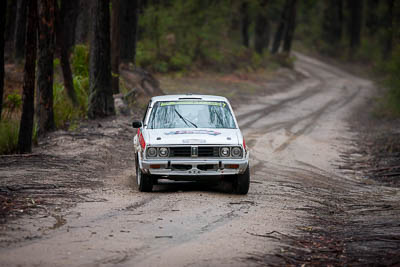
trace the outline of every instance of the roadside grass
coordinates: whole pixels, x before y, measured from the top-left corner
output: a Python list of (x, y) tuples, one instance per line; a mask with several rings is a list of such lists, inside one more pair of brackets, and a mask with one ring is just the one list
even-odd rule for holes
[(63, 128), (72, 130), (76, 128), (79, 120), (86, 118), (86, 113), (88, 104), (89, 86), (89, 73), (88, 69), (89, 59), (89, 48), (85, 45), (76, 45), (72, 54), (71, 61), (71, 67), (74, 74), (73, 81), (75, 91), (78, 101), (78, 105), (76, 108), (70, 100), (69, 100), (63, 84), (61, 81), (55, 81), (53, 87), (54, 113), (55, 123), (57, 128)]
[(397, 45), (394, 50), (392, 55), (390, 59), (386, 61), (381, 61), (377, 67), (378, 75), (383, 76), (381, 84), (387, 89), (384, 93), (378, 100), (379, 101), (375, 112), (377, 115), (392, 118), (400, 118), (400, 75), (399, 77), (400, 69), (400, 45)]
[(18, 140), (19, 126), (19, 122), (18, 120), (10, 119), (12, 120), (8, 120), (0, 121), (0, 155), (7, 154), (11, 154), (16, 152), (17, 150)]

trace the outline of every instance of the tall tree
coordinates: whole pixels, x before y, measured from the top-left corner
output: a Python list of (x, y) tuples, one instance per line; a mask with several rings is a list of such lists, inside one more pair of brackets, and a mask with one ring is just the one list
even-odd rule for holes
[(136, 45), (137, 37), (138, 21), (140, 2), (139, 0), (120, 0), (120, 47), (120, 59), (122, 63), (135, 63)]
[(244, 46), (247, 47), (249, 47), (249, 28), (250, 24), (249, 11), (249, 4), (247, 0), (243, 0), (241, 4), (240, 12), (241, 14), (241, 25), (240, 23), (241, 29), (242, 41)]
[(264, 49), (268, 48), (269, 44), (270, 36), (270, 30), (269, 21), (267, 15), (267, 4), (268, 0), (260, 0), (259, 3), (259, 8), (255, 23), (255, 38), (254, 43), (255, 49), (257, 53), (262, 54)]
[(282, 40), (286, 31), (289, 20), (288, 15), (289, 17), (289, 12), (288, 12), (290, 8), (292, 0), (286, 0), (282, 10), (281, 13), (281, 17), (279, 21), (279, 24), (274, 37), (271, 53), (274, 54), (278, 52), (280, 48)]
[(75, 35), (77, 22), (77, 18), (79, 13), (79, 0), (61, 0), (60, 12), (60, 16), (62, 27), (63, 34), (64, 36), (63, 41), (68, 51), (68, 53), (73, 46), (74, 46), (75, 42)]
[(90, 22), (90, 1), (86, 0), (79, 0), (79, 13), (77, 19), (75, 37), (75, 42), (80, 44), (85, 43), (88, 41)]
[(7, 1), (1, 1), (0, 6), (0, 119), (1, 121), (2, 107), (3, 100), (4, 80), (4, 52), (5, 34), (6, 14), (7, 5)]
[(350, 16), (348, 28), (349, 28), (349, 36), (350, 42), (351, 54), (354, 54), (355, 50), (360, 46), (361, 40), (362, 19), (363, 7), (363, 0), (347, 0)]
[(32, 148), (32, 133), (33, 127), (34, 105), (35, 77), (36, 52), (37, 46), (37, 1), (29, 1), (28, 8), (28, 18), (26, 42), (24, 74), (23, 90), (23, 94), (22, 98), (23, 102), (22, 112), (19, 131), (18, 142), (18, 149), (19, 153), (30, 153)]
[[(378, 14), (380, 0), (367, 0), (366, 3), (366, 13), (365, 24), (367, 31), (368, 29), (368, 34), (372, 36), (372, 35), (376, 34), (378, 30), (381, 23), (380, 24), (380, 19)], [(384, 1), (387, 2), (386, 0)]]
[(385, 17), (385, 33), (384, 42), (383, 49), (384, 47), (383, 54), (383, 58), (386, 59), (390, 58), (392, 54), (393, 46), (393, 36), (395, 28), (394, 19), (394, 8), (395, 0), (388, 0), (386, 1), (387, 9), (387, 14)]
[(297, 5), (297, 0), (292, 0), (288, 11), (289, 15), (288, 16), (288, 20), (287, 27), (286, 27), (284, 40), (283, 47), (283, 51), (288, 54), (291, 50), (294, 33), (296, 25)]
[(119, 93), (119, 71), (120, 43), (120, 27), (119, 23), (120, 17), (119, 15), (120, 11), (120, 0), (112, 0), (112, 25), (111, 58), (112, 80), (112, 87), (114, 95)]
[(55, 37), (55, 0), (40, 0), (38, 10), (39, 17), (38, 24), (39, 36), (38, 41), (39, 41), (38, 45), (39, 49), (38, 64), (37, 90), (38, 96), (37, 95), (38, 103), (37, 107), (38, 133), (39, 137), (47, 132), (55, 129), (53, 106), (53, 64), (55, 44), (54, 45)]
[(25, 48), (26, 28), (26, 17), (28, 2), (30, 1), (26, 0), (18, 0), (17, 11), (16, 25), (15, 32), (14, 43), (15, 55), (14, 55), (16, 60), (22, 60), (24, 57)]
[(13, 0), (8, 0), (7, 3), (7, 18), (6, 23), (5, 38), (6, 42), (14, 43), (15, 26), (16, 22), (17, 6), (17, 1)]
[(339, 44), (342, 38), (343, 18), (343, 0), (329, 0), (325, 2), (326, 5), (323, 12), (322, 31), (322, 38), (326, 43), (334, 45)]
[[(71, 47), (74, 42), (74, 37), (70, 37), (69, 35), (75, 35), (75, 30), (69, 29), (73, 26), (69, 23), (69, 17), (71, 17), (67, 15), (73, 13), (77, 11), (70, 11), (67, 9), (78, 9), (78, 4), (79, 4), (77, 0), (62, 0), (60, 10), (56, 3), (56, 43), (59, 50), (60, 60), (63, 76), (64, 84), (67, 94), (69, 98), (75, 107), (79, 106), (78, 105), (78, 101), (74, 87), (72, 73), (69, 61), (70, 51), (71, 53)], [(70, 4), (65, 4), (64, 2), (68, 2)], [(75, 5), (71, 4), (75, 2)]]
[(113, 100), (111, 82), (111, 76), (110, 39), (110, 25), (109, 2), (108, 0), (91, 0), (91, 7), (92, 14), (91, 26), (92, 32), (90, 40), (90, 58), (89, 67), (90, 71), (89, 76), (90, 91), (88, 113), (88, 117), (91, 119), (115, 114), (114, 102)]

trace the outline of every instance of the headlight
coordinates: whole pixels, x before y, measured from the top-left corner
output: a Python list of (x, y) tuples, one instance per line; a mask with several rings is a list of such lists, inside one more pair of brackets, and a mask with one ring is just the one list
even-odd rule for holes
[(149, 147), (147, 150), (147, 156), (150, 157), (156, 157), (157, 155), (157, 149), (153, 147)]
[(227, 147), (222, 147), (220, 150), (220, 156), (223, 157), (229, 157), (230, 153), (230, 149)]
[(162, 157), (167, 157), (169, 155), (169, 151), (168, 148), (163, 147), (159, 149), (159, 156)]
[(239, 147), (236, 147), (232, 148), (232, 156), (235, 157), (241, 157), (242, 155), (242, 149)]

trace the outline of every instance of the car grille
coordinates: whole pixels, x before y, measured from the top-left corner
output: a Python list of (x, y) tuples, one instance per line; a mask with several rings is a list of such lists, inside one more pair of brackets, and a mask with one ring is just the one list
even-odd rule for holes
[(198, 157), (219, 157), (219, 147), (199, 147), (198, 150)]
[(171, 147), (170, 150), (170, 157), (191, 157), (191, 148), (190, 146), (188, 147)]
[[(219, 147), (205, 146), (198, 146), (197, 155), (197, 157), (219, 157)], [(170, 147), (170, 156), (168, 157), (192, 157), (192, 147), (190, 146), (186, 146), (184, 147)]]

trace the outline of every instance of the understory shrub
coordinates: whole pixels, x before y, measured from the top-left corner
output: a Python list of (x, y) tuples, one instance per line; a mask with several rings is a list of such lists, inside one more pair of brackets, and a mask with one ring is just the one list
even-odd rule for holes
[(3, 120), (5, 121), (0, 121), (0, 154), (11, 154), (16, 152), (17, 150), (18, 141), (19, 127), (19, 121), (17, 120)]

